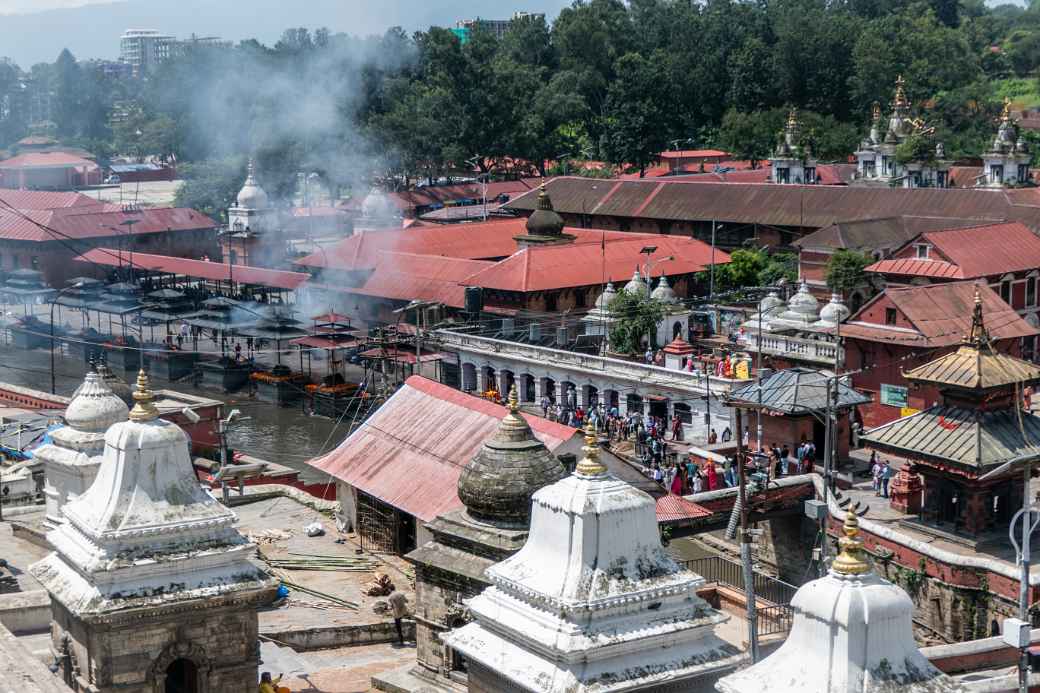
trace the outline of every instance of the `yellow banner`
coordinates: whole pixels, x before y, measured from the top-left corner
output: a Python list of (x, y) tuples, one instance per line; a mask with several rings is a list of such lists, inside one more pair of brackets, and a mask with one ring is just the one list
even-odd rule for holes
[(921, 410), (917, 409), (908, 407), (902, 407), (900, 410), (900, 416), (905, 417), (913, 415), (919, 412)]

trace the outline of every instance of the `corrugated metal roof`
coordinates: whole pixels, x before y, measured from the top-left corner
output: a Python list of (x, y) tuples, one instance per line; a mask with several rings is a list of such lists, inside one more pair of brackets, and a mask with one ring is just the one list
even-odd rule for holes
[[(602, 246), (597, 243), (586, 243), (526, 248), (500, 262), (495, 263), (465, 279), (465, 284), (492, 289), (519, 292), (530, 292), (574, 287), (600, 285), (606, 281), (621, 281), (631, 276), (634, 267), (644, 262), (639, 250), (646, 245), (646, 238), (610, 240)], [(657, 249), (650, 258), (674, 257), (654, 265), (654, 276), (662, 274), (673, 276), (703, 271), (711, 264), (712, 248), (703, 242), (686, 237), (657, 236), (652, 240)], [(729, 255), (716, 249), (715, 260), (719, 265), (729, 262)]]
[(921, 217), (905, 216), (889, 217), (836, 223), (825, 227), (794, 241), (792, 245), (802, 248), (841, 248), (872, 251), (893, 251), (900, 248), (920, 234), (929, 231), (979, 225), (978, 219), (958, 219), (943, 217)]
[(968, 389), (990, 389), (1018, 384), (1025, 385), (1040, 381), (1040, 367), (1027, 361), (1009, 355), (994, 352), (987, 346), (964, 345), (955, 351), (904, 373), (908, 380), (936, 383), (943, 385), (953, 385)]
[(74, 192), (57, 192), (4, 189), (0, 189), (0, 202), (20, 210), (46, 210), (77, 206), (97, 206), (109, 209), (119, 209), (101, 203), (94, 199), (82, 194)]
[(0, 239), (39, 242), (125, 236), (129, 227), (120, 225), (130, 219), (136, 220), (131, 232), (135, 235), (173, 231), (216, 228), (216, 222), (199, 212), (185, 208), (152, 208), (131, 212), (124, 212), (114, 205), (77, 205), (45, 210), (22, 210), (18, 213), (0, 207)]
[[(386, 194), (390, 201), (403, 210), (410, 210), (416, 207), (433, 205), (465, 199), (482, 199), (485, 194), (485, 188), (480, 183), (467, 183), (467, 184), (444, 186), (433, 186), (402, 192), (393, 192)], [(487, 200), (492, 200), (501, 195), (518, 195), (531, 190), (532, 186), (523, 180), (490, 182), (486, 187)]]
[(1040, 418), (1028, 412), (1021, 412), (1021, 429), (1019, 425), (1019, 414), (1011, 409), (990, 411), (943, 406), (937, 406), (914, 415), (900, 419), (863, 433), (860, 438), (872, 447), (904, 454), (918, 455), (953, 462), (983, 471), (1002, 464), (1022, 454), (1040, 454)]
[(709, 149), (703, 149), (701, 150), (692, 150), (664, 151), (659, 154), (659, 158), (664, 160), (673, 159), (698, 158), (709, 158), (730, 157), (730, 153), (721, 150)]
[(463, 282), (468, 277), (488, 268), (495, 267), (496, 263), (445, 257), (385, 252), (380, 254), (375, 269), (362, 286), (355, 288), (343, 288), (345, 292), (405, 301), (418, 300), (431, 301), (462, 309), (465, 305), (465, 286)]
[(964, 278), (973, 278), (1034, 269), (1040, 267), (1040, 238), (1023, 224), (1018, 221), (965, 228), (928, 232), (923, 234), (922, 238), (933, 245), (947, 259), (959, 267)]
[[(837, 222), (904, 215), (935, 216), (989, 220), (1006, 219), (1022, 221), (1032, 228), (1040, 228), (1040, 195), (1034, 197), (1016, 196), (1013, 201), (1005, 191), (921, 188), (912, 189), (817, 185), (785, 185), (742, 183), (699, 183), (663, 178), (653, 182), (621, 180), (627, 205), (612, 205), (610, 214), (632, 218), (657, 184), (666, 185), (638, 216), (651, 219), (770, 224), (780, 226), (821, 227)], [(557, 212), (590, 215), (616, 181), (562, 176), (546, 183)], [(536, 209), (537, 193), (531, 192), (510, 201), (506, 208), (523, 211)], [(626, 195), (630, 186), (639, 186), (632, 195)]]
[[(464, 507), (456, 494), (460, 472), (497, 428), (507, 408), (418, 376), (411, 376), (405, 384), (334, 450), (309, 464), (314, 467), (427, 523), (443, 513)], [(575, 429), (523, 414), (537, 436), (551, 452), (579, 432)]]
[(883, 260), (867, 266), (866, 271), (879, 274), (951, 279), (962, 279), (966, 278), (960, 267), (951, 263), (935, 259), (898, 258)]
[[(804, 368), (792, 368), (773, 373), (760, 383), (750, 383), (731, 391), (727, 399), (728, 403), (745, 408), (751, 406), (786, 414), (799, 415), (827, 409), (827, 376), (821, 372)], [(839, 380), (839, 391), (837, 403), (841, 407), (849, 407), (869, 403), (870, 399), (860, 394)]]
[[(943, 347), (957, 344), (970, 332), (974, 305), (975, 281), (942, 283), (912, 287), (890, 287), (866, 304), (841, 327), (841, 335), (845, 337), (910, 346)], [(986, 329), (993, 340), (1003, 340), (1040, 334), (1038, 330), (1030, 325), (996, 293), (984, 283), (979, 283), (978, 288), (984, 311)], [(904, 329), (861, 321), (860, 317), (870, 312), (872, 305), (886, 296), (913, 327)]]
[[(151, 271), (169, 273), (216, 281), (228, 281), (286, 289), (295, 289), (310, 278), (308, 274), (240, 265), (230, 266), (224, 263), (134, 252), (133, 257), (134, 268)], [(126, 266), (129, 262), (129, 254), (113, 249), (95, 248), (78, 257), (77, 260), (108, 266)]]
[(660, 497), (656, 502), (656, 514), (658, 523), (675, 522), (709, 516), (713, 514), (710, 510), (681, 496), (668, 494)]
[(79, 156), (65, 152), (56, 151), (54, 152), (30, 152), (0, 161), (0, 170), (11, 170), (27, 168), (70, 167), (98, 169), (97, 163)]

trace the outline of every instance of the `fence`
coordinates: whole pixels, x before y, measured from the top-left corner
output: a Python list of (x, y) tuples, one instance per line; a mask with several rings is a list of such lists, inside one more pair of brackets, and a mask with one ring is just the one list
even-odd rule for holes
[[(757, 600), (771, 602), (770, 606), (758, 607), (757, 612), (758, 617), (757, 628), (759, 636), (784, 633), (790, 630), (793, 619), (793, 612), (789, 605), (798, 588), (790, 584), (775, 578), (758, 573), (753, 573), (753, 586)], [(706, 581), (724, 585), (745, 592), (743, 568), (741, 564), (721, 556), (710, 556), (704, 558), (682, 561), (684, 567), (704, 577)]]

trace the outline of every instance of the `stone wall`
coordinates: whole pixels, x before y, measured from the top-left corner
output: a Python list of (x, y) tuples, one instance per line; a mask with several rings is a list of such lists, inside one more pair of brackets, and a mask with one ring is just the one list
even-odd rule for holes
[[(62, 664), (62, 673), (75, 689), (83, 693), (94, 693), (118, 690), (122, 693), (164, 693), (167, 667), (176, 659), (188, 659), (198, 669), (197, 693), (255, 693), (258, 677), (258, 621), (254, 604), (215, 601), (211, 603), (199, 602), (195, 608), (171, 610), (166, 613), (142, 613), (121, 616), (110, 623), (87, 623), (71, 614), (59, 603), (52, 602), (52, 649)], [(66, 650), (70, 651), (70, 657), (62, 657)], [(66, 646), (66, 633), (70, 640)]]
[(421, 566), (416, 566), (416, 611), (415, 615), (416, 627), (417, 660), (420, 666), (437, 673), (446, 674), (453, 669), (452, 654), (440, 638), (441, 634), (468, 621), (465, 607), (460, 602), (475, 596), (486, 588), (487, 584), (469, 579), (461, 575)]

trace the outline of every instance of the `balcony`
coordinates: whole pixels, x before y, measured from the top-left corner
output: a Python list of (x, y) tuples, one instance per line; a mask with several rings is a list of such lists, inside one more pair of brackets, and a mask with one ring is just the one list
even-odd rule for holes
[(746, 335), (745, 344), (750, 351), (760, 351), (765, 355), (781, 357), (792, 360), (821, 365), (834, 368), (836, 356), (839, 364), (844, 363), (845, 356), (843, 347), (831, 342), (821, 340), (770, 334), (762, 334), (759, 343), (759, 335), (752, 331)]

